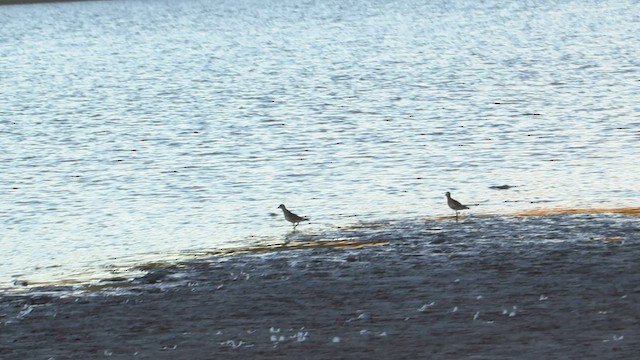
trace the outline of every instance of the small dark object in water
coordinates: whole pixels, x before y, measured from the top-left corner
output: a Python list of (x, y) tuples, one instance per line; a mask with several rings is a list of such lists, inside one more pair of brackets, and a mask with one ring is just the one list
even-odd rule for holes
[(138, 283), (147, 284), (153, 284), (163, 282), (169, 274), (169, 271), (165, 269), (161, 269), (156, 271), (150, 272), (139, 278), (137, 280)]
[(502, 185), (500, 186), (492, 186), (488, 187), (491, 189), (500, 190), (506, 190), (517, 186), (506, 185)]
[(29, 304), (32, 305), (42, 305), (50, 303), (53, 299), (53, 297), (45, 295), (43, 296), (37, 296), (31, 297), (28, 301)]

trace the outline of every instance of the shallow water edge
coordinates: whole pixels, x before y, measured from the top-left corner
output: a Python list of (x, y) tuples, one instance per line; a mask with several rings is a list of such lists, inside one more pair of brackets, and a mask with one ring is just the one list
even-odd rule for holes
[(237, 256), (276, 256), (295, 257), (306, 251), (325, 251), (337, 254), (342, 251), (381, 246), (393, 248), (407, 241), (421, 242), (435, 253), (440, 252), (443, 245), (455, 243), (463, 238), (466, 247), (474, 248), (490, 244), (495, 247), (520, 246), (524, 244), (575, 243), (594, 241), (617, 243), (636, 239), (640, 230), (639, 220), (640, 208), (626, 207), (621, 208), (543, 209), (520, 212), (505, 216), (483, 214), (462, 216), (458, 223), (453, 216), (426, 218), (389, 220), (373, 222), (359, 222), (324, 230), (318, 229), (290, 231), (281, 238), (264, 238), (251, 245), (225, 249), (203, 249), (168, 255), (166, 260), (156, 260), (125, 266), (112, 266), (109, 275), (104, 274), (99, 277), (79, 277), (47, 282), (37, 282), (26, 279), (16, 279), (13, 287), (4, 290), (13, 293), (60, 291), (95, 291), (139, 286), (141, 280), (168, 269), (187, 269), (195, 262), (220, 262)]

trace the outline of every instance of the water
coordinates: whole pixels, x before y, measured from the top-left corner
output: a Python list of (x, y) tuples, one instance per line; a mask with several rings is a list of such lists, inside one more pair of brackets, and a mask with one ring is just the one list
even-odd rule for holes
[[(380, 222), (452, 215), (443, 193), (449, 191), (463, 203), (480, 203), (471, 213), (503, 215), (536, 208), (616, 207), (637, 206), (640, 193), (637, 156), (640, 152), (640, 40), (640, 11), (637, 1), (382, 1), (183, 1), (116, 1), (0, 6), (0, 77), (4, 90), (0, 100), (0, 218), (3, 226), (0, 235), (0, 287), (10, 286), (15, 279), (33, 282), (92, 277), (119, 267), (154, 259), (172, 260), (185, 253), (282, 241), (291, 231), (276, 207), (281, 203), (314, 221), (298, 228), (306, 236), (361, 222)], [(488, 187), (507, 184), (517, 186), (504, 192)]]

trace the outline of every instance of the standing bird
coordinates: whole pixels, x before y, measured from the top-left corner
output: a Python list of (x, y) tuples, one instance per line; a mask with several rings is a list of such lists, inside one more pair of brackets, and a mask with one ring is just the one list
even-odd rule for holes
[(446, 192), (447, 202), (448, 206), (456, 212), (456, 223), (458, 220), (458, 211), (470, 208), (462, 204), (458, 201), (452, 198), (450, 192)]
[(295, 230), (299, 223), (303, 221), (308, 221), (310, 220), (306, 217), (302, 217), (295, 214), (290, 211), (286, 208), (284, 204), (282, 204), (277, 207), (281, 209), (282, 209), (285, 219), (286, 220), (292, 223), (293, 225), (294, 230)]

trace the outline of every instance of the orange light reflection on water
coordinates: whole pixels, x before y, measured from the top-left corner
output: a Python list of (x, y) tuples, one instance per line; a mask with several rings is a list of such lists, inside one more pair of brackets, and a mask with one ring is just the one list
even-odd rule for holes
[(580, 208), (558, 209), (539, 209), (526, 211), (518, 213), (517, 216), (540, 216), (551, 215), (570, 214), (593, 213), (613, 213), (629, 215), (640, 215), (640, 207), (625, 207), (623, 208)]

